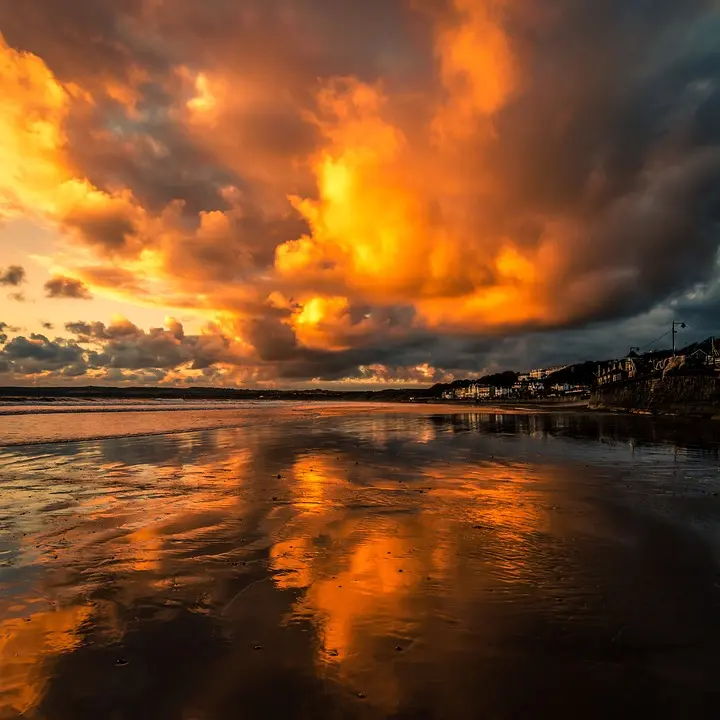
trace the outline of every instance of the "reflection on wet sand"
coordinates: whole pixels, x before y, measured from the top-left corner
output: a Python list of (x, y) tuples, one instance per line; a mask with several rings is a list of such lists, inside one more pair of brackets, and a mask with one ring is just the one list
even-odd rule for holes
[[(268, 423), (185, 433), (6, 449), (1, 456), (0, 539), (0, 718), (229, 717), (241, 706), (248, 717), (428, 717), (519, 716), (540, 708), (541, 714), (598, 716), (637, 686), (639, 666), (649, 705), (667, 708), (691, 692), (690, 710), (704, 710), (712, 641), (720, 638), (714, 605), (720, 596), (714, 578), (719, 511), (717, 447), (711, 443), (679, 453), (672, 435), (641, 420), (626, 427), (605, 417), (359, 412), (352, 409), (300, 418), (276, 412)], [(559, 686), (569, 687), (571, 703), (557, 695)], [(678, 587), (676, 570), (688, 575)]]
[(7, 712), (9, 717), (13, 711), (20, 715), (25, 715), (34, 710), (41, 701), (46, 685), (50, 679), (47, 666), (60, 654), (72, 652), (81, 642), (79, 631), (82, 625), (89, 617), (89, 609), (81, 605), (57, 610), (38, 610), (22, 618), (15, 617), (0, 623), (0, 667), (2, 667), (3, 701), (0, 711)]

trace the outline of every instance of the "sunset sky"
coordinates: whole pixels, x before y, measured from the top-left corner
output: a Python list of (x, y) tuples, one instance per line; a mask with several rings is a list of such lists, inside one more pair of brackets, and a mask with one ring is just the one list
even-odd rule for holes
[(720, 331), (720, 51), (720, 3), (715, 0), (115, 0), (0, 0), (0, 384), (186, 384), (285, 387), (429, 384), (494, 371), (620, 355), (659, 336), (675, 318), (686, 322), (688, 342)]

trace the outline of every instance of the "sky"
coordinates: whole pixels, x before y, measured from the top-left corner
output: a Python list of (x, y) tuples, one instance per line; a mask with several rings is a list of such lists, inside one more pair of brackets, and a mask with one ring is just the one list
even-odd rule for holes
[(716, 0), (370, 0), (115, 0), (0, 0), (0, 384), (186, 384), (255, 387), (374, 387), (424, 385), (493, 372), (621, 356), (632, 346), (651, 347), (676, 318), (688, 324), (679, 342), (720, 334), (720, 3)]

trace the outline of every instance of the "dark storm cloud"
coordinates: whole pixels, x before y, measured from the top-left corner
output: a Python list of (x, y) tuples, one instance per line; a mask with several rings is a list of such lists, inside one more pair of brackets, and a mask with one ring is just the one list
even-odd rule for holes
[(44, 335), (32, 334), (28, 337), (19, 336), (8, 342), (0, 352), (0, 362), (15, 379), (21, 381), (27, 377), (42, 373), (48, 378), (60, 379), (80, 376), (92, 369), (95, 378), (103, 382), (157, 382), (164, 379), (168, 371), (188, 367), (194, 369), (210, 368), (220, 362), (231, 360), (228, 340), (219, 334), (193, 336), (185, 334), (182, 325), (176, 321), (169, 323), (169, 328), (153, 328), (146, 332), (127, 321), (120, 321), (107, 325), (102, 323), (79, 321), (65, 324), (66, 330), (75, 336), (74, 340), (50, 340)]
[(118, 322), (109, 325), (99, 322), (91, 323), (80, 321), (66, 324), (66, 329), (75, 335), (80, 343), (92, 343), (100, 346), (99, 350), (88, 350), (88, 362), (93, 367), (135, 370), (148, 369), (171, 370), (185, 365), (193, 369), (203, 369), (219, 362), (231, 360), (228, 340), (220, 334), (191, 336), (185, 334), (182, 325), (176, 321), (169, 323), (169, 328), (152, 328), (146, 332), (128, 321)]
[(228, 283), (239, 280), (252, 280), (259, 269), (266, 269), (273, 265), (275, 246), (306, 231), (306, 224), (294, 215), (273, 216), (269, 217), (253, 206), (247, 206), (226, 215), (220, 227), (214, 229), (211, 223), (196, 234), (187, 233), (167, 248), (166, 261), (168, 271), (181, 277), (188, 277), (200, 282)]
[(0, 285), (7, 286), (18, 286), (24, 282), (26, 277), (26, 271), (22, 266), (16, 265), (12, 265), (5, 268), (0, 268)]
[[(711, 277), (719, 244), (720, 194), (720, 125), (714, 123), (719, 105), (720, 57), (710, 39), (719, 20), (712, 12), (718, 4), (705, 0), (680, 3), (669, 0), (651, 4), (629, 1), (603, 3), (566, 1), (547, 8), (553, 20), (530, 26), (536, 16), (508, 13), (519, 56), (532, 70), (531, 78), (495, 119), (494, 129), (501, 141), (493, 144), (486, 159), (499, 186), (507, 189), (491, 220), (525, 245), (534, 246), (542, 235), (555, 233), (552, 224), (559, 216), (571, 218), (575, 226), (561, 245), (566, 263), (564, 286), (558, 290), (576, 310), (573, 325), (601, 319), (626, 317), (642, 312), (676, 292)], [(535, 225), (517, 226), (522, 214), (538, 217)]]
[(85, 285), (80, 281), (76, 279), (62, 276), (55, 276), (45, 283), (46, 297), (51, 298), (79, 299), (88, 300), (93, 297)]
[[(113, 134), (87, 135), (88, 117), (71, 121), (68, 132), (73, 150), (73, 161), (86, 172), (89, 180), (98, 187), (106, 190), (119, 185), (132, 188), (135, 196), (144, 207), (153, 212), (159, 212), (171, 202), (180, 200), (184, 203), (183, 210), (189, 217), (205, 210), (225, 210), (229, 205), (220, 192), (224, 186), (242, 183), (237, 174), (216, 165), (211, 155), (205, 150), (196, 146), (168, 114), (164, 113), (162, 117), (135, 126), (129, 149), (127, 139), (123, 146)], [(92, 123), (104, 125), (112, 122), (112, 113), (103, 114), (103, 106), (96, 106)], [(126, 219), (123, 227), (117, 227), (115, 234), (122, 244), (134, 229), (130, 220)]]
[(79, 231), (90, 245), (94, 245), (110, 253), (124, 250), (127, 244), (137, 230), (131, 218), (127, 216), (126, 209), (121, 207), (114, 211), (101, 215), (85, 212), (81, 209), (69, 213), (65, 219), (65, 226), (69, 229)]
[(12, 373), (18, 376), (29, 375), (54, 371), (66, 376), (76, 376), (84, 374), (87, 367), (83, 351), (76, 343), (60, 340), (51, 341), (46, 336), (39, 334), (31, 334), (28, 338), (21, 336), (16, 337), (6, 344), (0, 353), (0, 362), (4, 363), (7, 372)]
[(372, 365), (390, 365), (400, 368), (428, 363), (434, 360), (434, 350), (438, 341), (425, 333), (413, 336), (367, 343), (352, 349), (340, 351), (331, 351), (300, 348), (282, 362), (278, 363), (276, 371), (279, 377), (286, 380), (296, 381), (310, 378), (325, 381), (332, 381), (360, 375), (360, 368)]
[(163, 43), (143, 43), (128, 23), (140, 20), (144, 0), (121, 0), (112, 4), (98, 3), (91, 0), (28, 0), (21, 3), (3, 3), (0, 7), (0, 25), (9, 43), (43, 57), (58, 76), (65, 81), (80, 77), (106, 77), (124, 78), (134, 63), (150, 68), (164, 69), (168, 66), (158, 51)]

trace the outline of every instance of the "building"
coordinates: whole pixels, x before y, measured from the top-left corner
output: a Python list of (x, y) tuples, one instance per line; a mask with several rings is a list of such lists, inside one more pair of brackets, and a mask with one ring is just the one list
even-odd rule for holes
[(598, 385), (606, 385), (611, 383), (620, 382), (630, 377), (630, 369), (635, 367), (633, 360), (623, 359), (609, 361), (603, 365), (598, 365), (597, 378)]
[(555, 394), (564, 394), (570, 391), (572, 386), (568, 383), (557, 383), (550, 386), (550, 391)]
[(485, 400), (493, 397), (493, 390), (495, 389), (488, 385), (483, 385), (475, 384), (476, 394), (476, 399), (481, 400)]
[(441, 397), (445, 400), (485, 401), (495, 398), (500, 399), (513, 397), (515, 393), (512, 388), (502, 387), (473, 382), (466, 386), (444, 391)]
[(533, 369), (528, 374), (529, 379), (542, 380), (546, 378), (548, 374), (549, 374), (547, 370), (543, 369)]
[[(564, 369), (569, 366), (553, 366), (548, 368), (538, 369), (534, 369), (530, 371), (527, 375), (528, 379), (539, 380), (543, 380), (551, 375)], [(520, 378), (525, 376), (520, 376)]]
[(592, 392), (589, 386), (581, 384), (563, 383), (556, 383), (550, 387), (550, 394), (562, 396), (579, 396), (588, 395)]

